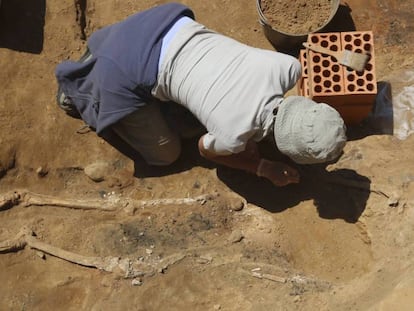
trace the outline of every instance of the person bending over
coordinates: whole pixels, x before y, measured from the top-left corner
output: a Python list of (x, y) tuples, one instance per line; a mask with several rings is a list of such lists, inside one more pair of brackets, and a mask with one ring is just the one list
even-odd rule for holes
[(267, 137), (272, 137), (279, 151), (298, 164), (313, 164), (335, 160), (340, 154), (346, 142), (344, 122), (336, 110), (323, 103), (318, 103), (301, 96), (285, 96), (286, 92), (292, 88), (300, 77), (301, 70), (300, 63), (294, 57), (273, 51), (251, 47), (216, 32), (195, 21), (192, 9), (177, 3), (168, 3), (137, 13), (120, 22), (103, 28), (93, 33), (89, 39), (87, 53), (78, 61), (65, 61), (57, 65), (56, 74), (58, 85), (58, 104), (70, 114), (79, 116), (100, 136), (108, 127), (140, 153), (149, 165), (170, 165), (178, 158), (181, 150), (180, 138), (177, 132), (169, 126), (161, 111), (162, 107), (170, 102), (177, 103), (192, 113), (206, 129), (206, 133), (199, 138), (198, 147), (201, 155), (209, 160), (229, 167), (246, 171), (268, 179), (278, 187), (299, 182), (299, 172), (286, 163), (264, 159), (259, 152), (256, 144)]

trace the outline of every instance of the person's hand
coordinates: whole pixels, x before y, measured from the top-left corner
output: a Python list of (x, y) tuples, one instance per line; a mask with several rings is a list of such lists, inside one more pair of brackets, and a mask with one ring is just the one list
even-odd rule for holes
[(261, 159), (256, 173), (257, 176), (264, 177), (270, 180), (274, 185), (279, 186), (284, 186), (293, 183), (299, 183), (300, 177), (298, 171), (288, 165), (281, 162), (275, 162), (264, 159)]

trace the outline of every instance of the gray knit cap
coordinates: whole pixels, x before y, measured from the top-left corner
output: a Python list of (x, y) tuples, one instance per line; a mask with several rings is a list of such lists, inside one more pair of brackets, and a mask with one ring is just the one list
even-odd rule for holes
[(300, 96), (289, 96), (282, 101), (278, 109), (274, 126), (274, 135), (277, 146), (282, 153), (288, 156), (297, 163), (302, 164), (313, 164), (327, 162), (335, 159), (341, 154), (346, 142), (346, 128), (343, 120), (337, 111), (329, 105), (322, 103), (317, 103), (307, 98)]

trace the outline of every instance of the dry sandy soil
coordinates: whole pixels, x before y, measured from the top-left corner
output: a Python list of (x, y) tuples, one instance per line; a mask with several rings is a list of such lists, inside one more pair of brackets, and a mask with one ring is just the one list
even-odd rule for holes
[[(99, 27), (118, 21), (135, 12), (167, 1), (93, 0), (78, 1), (77, 10), (73, 0), (2, 0), (0, 20), (0, 195), (23, 189), (55, 198), (75, 200), (99, 207), (112, 202), (116, 210), (84, 210), (52, 206), (41, 198), (46, 206), (3, 205), (0, 214), (0, 310), (412, 310), (414, 293), (414, 175), (413, 164), (414, 136), (401, 141), (392, 136), (376, 134), (364, 124), (350, 129), (350, 140), (338, 162), (325, 167), (302, 167), (302, 181), (299, 185), (277, 188), (253, 176), (207, 163), (197, 155), (195, 141), (187, 141), (181, 159), (173, 167), (163, 170), (149, 168), (121, 147), (114, 147), (91, 132), (79, 135), (82, 122), (68, 117), (56, 107), (54, 69), (61, 60), (79, 58), (85, 46), (85, 38)], [(359, 30), (374, 30), (378, 80), (396, 76), (401, 68), (413, 69), (414, 27), (414, 1), (348, 0), (349, 8), (341, 6), (341, 13), (349, 13), (340, 19)], [(254, 0), (200, 1), (181, 1), (193, 8), (199, 21), (216, 30), (255, 47), (274, 49), (264, 36), (259, 24)], [(13, 240), (24, 227), (35, 233), (34, 240), (84, 256), (128, 259), (139, 264), (143, 273), (126, 276), (118, 270), (111, 272), (75, 264), (29, 247), (11, 252), (5, 251), (5, 241)], [(131, 209), (132, 201), (192, 197), (212, 195), (203, 201), (187, 204), (183, 201)], [(104, 181), (94, 182), (85, 173), (93, 164), (100, 165)], [(337, 24), (333, 30), (342, 30)]]
[(301, 0), (297, 1), (281, 0), (260, 0), (260, 7), (269, 24), (276, 30), (289, 34), (305, 34), (316, 31), (326, 24), (334, 7), (331, 0)]

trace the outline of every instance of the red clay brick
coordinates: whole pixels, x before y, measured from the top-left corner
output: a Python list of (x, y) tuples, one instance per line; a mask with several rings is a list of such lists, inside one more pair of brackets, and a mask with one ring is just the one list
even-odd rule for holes
[(303, 76), (298, 82), (296, 88), (297, 86), (297, 91), (298, 95), (310, 98), (308, 82), (308, 77), (303, 78)]
[[(309, 51), (309, 55), (307, 61), (308, 65), (309, 87), (311, 96), (325, 96), (340, 95), (344, 94), (344, 85), (343, 66), (340, 65), (336, 59), (330, 56), (315, 52)], [(321, 34), (311, 34), (307, 40), (312, 43), (329, 49), (333, 51), (339, 51), (341, 48), (340, 33), (323, 33)]]
[(372, 31), (365, 31), (361, 32), (341, 32), (341, 44), (343, 49), (352, 50), (350, 51), (361, 53), (365, 52), (370, 54), (370, 58), (363, 72), (358, 72), (351, 70), (345, 68), (345, 86), (346, 94), (377, 94), (377, 87), (375, 69), (375, 65), (374, 44)]
[(334, 107), (341, 115), (347, 124), (355, 124), (361, 122), (371, 111), (377, 91), (377, 84), (375, 73), (375, 64), (373, 35), (371, 31), (363, 31), (365, 32), (321, 33), (309, 35), (308, 41), (317, 44), (335, 51), (343, 50), (345, 48), (355, 52), (361, 52), (365, 51), (370, 52), (371, 57), (364, 71), (360, 73), (346, 68), (332, 57), (309, 51), (308, 56), (305, 49), (300, 52), (300, 61), (302, 65), (302, 77), (298, 86), (298, 93), (303, 96), (309, 97), (318, 102), (324, 102)]
[(303, 50), (300, 50), (299, 60), (301, 64), (302, 72), (302, 78), (308, 77), (308, 71), (307, 66), (308, 68), (307, 61), (307, 53), (306, 49), (301, 49)]

